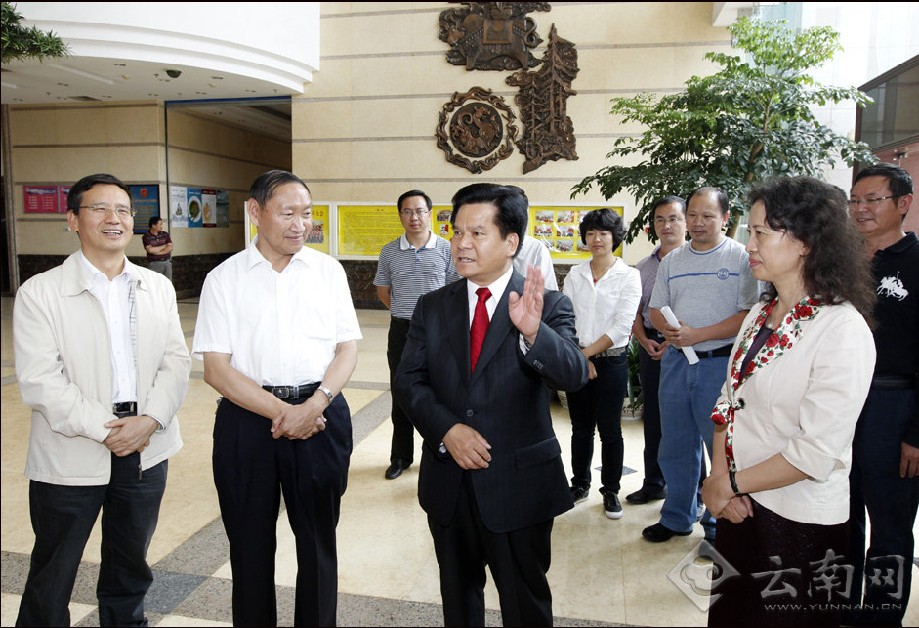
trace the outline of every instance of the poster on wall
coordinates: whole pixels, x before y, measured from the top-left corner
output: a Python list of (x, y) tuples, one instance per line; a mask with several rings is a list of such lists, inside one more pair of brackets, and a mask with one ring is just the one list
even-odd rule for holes
[(53, 214), (66, 212), (66, 202), (61, 206), (60, 197), (59, 186), (23, 186), (23, 207), (25, 213), (51, 213)]
[(213, 228), (217, 226), (217, 220), (216, 197), (217, 191), (214, 189), (201, 189), (201, 204), (202, 226), (206, 228)]
[(72, 186), (58, 186), (59, 204), (59, 211), (62, 213), (66, 213), (67, 209), (67, 198), (69, 193)]
[(158, 184), (143, 184), (141, 185), (129, 185), (128, 187), (132, 205), (136, 212), (134, 219), (134, 234), (147, 232), (149, 224), (149, 219), (154, 216), (160, 216), (159, 192), (159, 188)]
[(179, 186), (171, 186), (169, 191), (170, 221), (169, 228), (171, 229), (188, 227), (188, 213), (187, 188)]
[(351, 256), (378, 257), (383, 246), (403, 233), (403, 229), (397, 212), (392, 204), (384, 205), (340, 205), (338, 207), (338, 253), (342, 256)]
[(187, 188), (187, 194), (186, 205), (188, 213), (188, 228), (199, 228), (203, 227), (203, 215), (202, 192), (201, 188)]
[[(589, 250), (581, 241), (579, 229), (580, 221), (587, 212), (604, 206), (530, 206), (527, 233), (542, 242), (549, 249), (553, 260), (582, 260), (591, 258)], [(608, 206), (621, 216), (625, 215), (623, 206)], [(613, 253), (621, 258), (622, 250), (621, 245)]]
[(228, 190), (218, 190), (216, 196), (216, 226), (222, 228), (229, 228), (230, 224), (229, 212), (230, 200), (230, 195)]

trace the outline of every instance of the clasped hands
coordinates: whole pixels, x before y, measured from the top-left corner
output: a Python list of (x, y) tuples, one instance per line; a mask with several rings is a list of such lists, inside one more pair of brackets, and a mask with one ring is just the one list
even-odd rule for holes
[(274, 439), (285, 437), (291, 440), (305, 440), (310, 438), (325, 429), (327, 420), (322, 413), (330, 404), (323, 393), (314, 395), (301, 404), (294, 405), (282, 402), (281, 412), (272, 421), (271, 432)]
[(745, 518), (753, 516), (752, 501), (747, 494), (735, 495), (731, 487), (729, 474), (725, 472), (717, 475), (712, 475), (704, 480), (702, 491), (703, 500), (710, 513), (717, 518), (725, 518), (734, 523), (741, 523)]
[(137, 415), (114, 419), (105, 423), (104, 427), (110, 429), (108, 436), (103, 440), (103, 444), (118, 457), (124, 457), (137, 452), (141, 452), (149, 445), (151, 436), (159, 427), (159, 423), (154, 419), (146, 415)]

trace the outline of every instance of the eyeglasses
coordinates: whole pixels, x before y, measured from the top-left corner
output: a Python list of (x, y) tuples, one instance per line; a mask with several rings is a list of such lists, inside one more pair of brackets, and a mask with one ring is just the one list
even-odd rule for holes
[(95, 215), (98, 216), (102, 216), (109, 212), (114, 213), (119, 218), (135, 217), (136, 211), (134, 208), (122, 205), (112, 206), (97, 204), (98, 205), (79, 206), (79, 210), (87, 209)]
[(850, 209), (856, 209), (862, 204), (869, 209), (874, 209), (879, 205), (881, 201), (889, 199), (894, 199), (903, 195), (891, 195), (887, 196), (863, 199), (851, 199), (847, 202)]
[(685, 222), (685, 218), (673, 216), (668, 218), (657, 217), (653, 220), (656, 225), (661, 225), (665, 223), (672, 225), (677, 224), (675, 223)]
[(418, 217), (422, 217), (430, 213), (430, 210), (426, 209), (417, 209), (413, 210), (408, 208), (398, 210), (400, 215), (407, 218), (413, 216)]

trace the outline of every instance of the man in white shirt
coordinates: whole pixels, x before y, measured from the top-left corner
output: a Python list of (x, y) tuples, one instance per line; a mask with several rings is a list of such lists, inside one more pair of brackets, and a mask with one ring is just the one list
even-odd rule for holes
[(33, 409), (26, 475), (30, 479), (29, 501), (35, 543), (16, 626), (65, 626), (71, 624), (68, 606), (83, 551), (101, 509), (102, 513), (101, 561), (97, 591), (100, 625), (145, 626), (144, 598), (153, 578), (145, 556), (156, 525), (167, 476), (168, 459), (182, 447), (176, 415), (187, 390), (190, 361), (179, 319), (174, 288), (164, 276), (130, 263), (124, 255), (134, 231), (134, 212), (127, 186), (110, 174), (94, 174), (75, 182), (67, 197), (67, 223), (80, 239), (80, 251), (69, 256), (63, 264), (23, 282), (14, 305), (13, 328), (16, 370), (23, 401)]
[(204, 361), (204, 379), (223, 396), (218, 405), (214, 435), (214, 477), (231, 555), (234, 625), (277, 625), (274, 574), (277, 519), (282, 492), (289, 522), (297, 538), (296, 626), (324, 626), (336, 624), (337, 586), (336, 528), (353, 445), (350, 410), (341, 392), (356, 367), (357, 343), (361, 336), (344, 269), (336, 259), (302, 245), (312, 228), (312, 198), (306, 183), (290, 172), (275, 170), (260, 175), (251, 187), (246, 211), (259, 233), (254, 243), (210, 272), (203, 286), (192, 353)]

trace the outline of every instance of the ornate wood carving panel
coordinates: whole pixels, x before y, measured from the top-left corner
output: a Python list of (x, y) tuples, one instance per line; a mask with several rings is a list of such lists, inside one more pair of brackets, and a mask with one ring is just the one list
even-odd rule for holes
[(444, 105), (440, 113), (437, 133), (438, 145), (444, 152), (448, 161), (465, 168), (475, 174), (491, 169), (501, 160), (512, 154), (518, 131), (514, 123), (516, 116), (501, 97), (493, 95), (492, 91), (479, 87), (474, 87), (464, 94), (456, 92), (451, 100)]
[(439, 18), (439, 38), (451, 46), (446, 58), (450, 64), (465, 65), (467, 70), (508, 70), (525, 69), (536, 66), (540, 62), (529, 52), (543, 41), (536, 32), (536, 22), (525, 14), (534, 11), (551, 11), (551, 5), (546, 2), (460, 2), (464, 7), (442, 11)]

